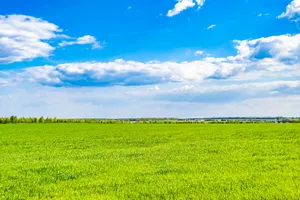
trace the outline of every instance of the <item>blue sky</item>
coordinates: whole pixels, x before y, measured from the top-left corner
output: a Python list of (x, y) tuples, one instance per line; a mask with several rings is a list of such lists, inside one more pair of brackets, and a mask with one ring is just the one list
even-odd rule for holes
[(35, 0), (11, 0), (0, 7), (0, 115), (78, 117), (193, 117), (216, 116), (269, 116), (274, 115), (297, 116), (300, 112), (300, 31), (299, 27), (300, 15), (300, 0), (284, 0), (272, 2), (268, 0), (234, 0), (230, 1), (214, 0), (142, 0), (107, 1), (69, 0), (48, 2)]

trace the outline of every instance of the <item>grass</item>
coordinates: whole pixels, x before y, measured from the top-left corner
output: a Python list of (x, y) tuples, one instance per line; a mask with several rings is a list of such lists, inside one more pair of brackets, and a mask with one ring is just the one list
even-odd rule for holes
[(18, 125), (0, 125), (0, 199), (148, 199), (300, 199), (300, 125), (295, 124), (247, 125), (108, 125), (86, 124), (22, 124)]

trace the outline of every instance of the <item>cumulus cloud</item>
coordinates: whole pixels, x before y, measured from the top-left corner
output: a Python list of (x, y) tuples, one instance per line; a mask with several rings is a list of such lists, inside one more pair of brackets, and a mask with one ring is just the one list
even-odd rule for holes
[(19, 62), (24, 60), (33, 59), (39, 57), (48, 57), (54, 49), (54, 48), (46, 42), (52, 39), (60, 36), (57, 34), (61, 31), (57, 25), (53, 24), (41, 19), (23, 15), (14, 15), (4, 16), (0, 15), (0, 63), (6, 63)]
[(19, 76), (23, 79), (44, 84), (52, 85), (78, 86), (87, 85), (96, 86), (108, 86), (121, 85), (125, 86), (142, 85), (149, 85), (172, 82), (199, 81), (214, 74), (216, 66), (210, 63), (202, 61), (188, 62), (179, 63), (173, 62), (149, 62), (145, 63), (134, 61), (125, 61), (121, 59), (112, 62), (104, 63), (98, 62), (70, 63), (62, 64), (55, 66), (47, 66), (28, 68), (21, 72)]
[(175, 5), (173, 9), (169, 10), (167, 14), (168, 17), (172, 17), (179, 14), (180, 13), (185, 10), (189, 8), (191, 8), (195, 6), (197, 3), (198, 7), (198, 8), (202, 7), (205, 1), (206, 0), (178, 0), (178, 1)]
[(85, 36), (77, 38), (77, 40), (75, 41), (62, 41), (59, 45), (62, 47), (73, 45), (83, 45), (90, 44), (92, 45), (92, 49), (98, 49), (102, 48), (100, 44), (96, 39), (94, 36), (86, 35)]
[[(42, 19), (24, 15), (10, 15), (6, 16), (0, 15), (0, 64), (6, 63), (22, 62), (20, 61), (31, 60), (40, 57), (49, 57), (55, 49), (55, 46), (50, 44), (50, 40), (54, 40), (69, 39), (70, 37), (62, 33), (62, 30), (56, 25)], [(93, 36), (87, 35), (77, 39), (76, 41), (64, 42), (59, 45), (64, 46), (76, 44), (92, 44), (93, 49), (101, 48), (100, 43)]]
[(153, 85), (171, 83), (182, 83), (189, 85), (196, 83), (200, 83), (206, 80), (217, 80), (221, 79), (226, 80), (258, 80), (262, 78), (273, 78), (300, 77), (299, 63), (300, 51), (300, 34), (296, 35), (285, 35), (254, 39), (255, 40), (245, 40), (235, 41), (236, 44), (237, 54), (233, 56), (216, 58), (217, 57), (206, 57), (200, 60), (185, 62), (168, 62), (152, 61), (148, 62), (128, 61), (121, 59), (109, 62), (86, 62), (68, 63), (56, 65), (34, 67), (26, 68), (20, 71), (12, 71), (12, 76), (16, 81), (35, 82), (43, 85), (76, 87), (81, 86), (98, 86), (102, 87), (113, 86), (132, 86)]
[(300, 54), (300, 34), (295, 35), (291, 35), (287, 34), (288, 35), (273, 36), (269, 37), (250, 40), (235, 41), (237, 44), (236, 49), (238, 50), (238, 54), (235, 58), (244, 59), (259, 59), (272, 58), (279, 61), (286, 62), (299, 62)]
[(206, 29), (208, 30), (216, 27), (216, 24), (213, 24), (211, 25)]
[(294, 0), (286, 7), (286, 11), (282, 13), (282, 14), (277, 17), (278, 18), (287, 18), (291, 20), (296, 21), (296, 22), (300, 20), (300, 0)]

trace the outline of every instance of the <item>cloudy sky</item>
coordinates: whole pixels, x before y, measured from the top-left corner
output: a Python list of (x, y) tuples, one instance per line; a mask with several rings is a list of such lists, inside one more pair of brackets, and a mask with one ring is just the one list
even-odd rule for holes
[(1, 5), (0, 10), (0, 116), (16, 115), (21, 116), (94, 117), (200, 117), (225, 116), (300, 116), (300, 0), (282, 0), (278, 1), (262, 0), (137, 0), (110, 1), (76, 0), (54, 0), (50, 1), (30, 0), (10, 0)]

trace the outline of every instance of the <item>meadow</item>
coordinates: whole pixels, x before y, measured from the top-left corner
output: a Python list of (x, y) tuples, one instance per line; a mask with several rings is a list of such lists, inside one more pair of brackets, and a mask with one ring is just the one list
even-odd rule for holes
[(203, 124), (193, 125), (177, 125), (103, 124), (9, 124), (0, 126), (0, 199), (171, 199), (300, 199), (300, 124), (267, 124), (207, 125)]

